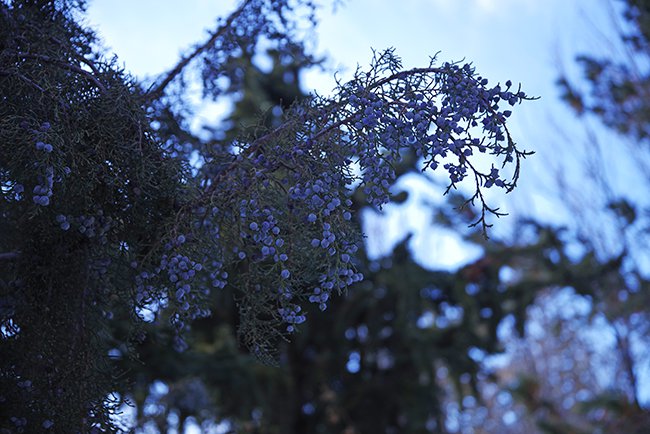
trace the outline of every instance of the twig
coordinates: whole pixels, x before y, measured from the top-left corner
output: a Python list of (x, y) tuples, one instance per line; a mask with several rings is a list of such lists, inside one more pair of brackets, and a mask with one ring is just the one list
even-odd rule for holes
[[(101, 75), (99, 70), (93, 62), (83, 56), (78, 54), (75, 51), (71, 54), (80, 61), (90, 67), (93, 72), (96, 76), (100, 76)], [(55, 37), (51, 37), (49, 38), (60, 46), (60, 47), (65, 48), (67, 45), (62, 42), (62, 41)]]
[(0, 260), (13, 260), (18, 258), (20, 254), (20, 252), (6, 252), (4, 253), (0, 253)]
[(12, 72), (4, 71), (0, 70), (0, 75), (5, 76), (14, 76), (24, 81), (38, 90), (42, 93), (47, 94), (46, 90), (44, 89), (32, 80), (25, 76), (16, 72)]

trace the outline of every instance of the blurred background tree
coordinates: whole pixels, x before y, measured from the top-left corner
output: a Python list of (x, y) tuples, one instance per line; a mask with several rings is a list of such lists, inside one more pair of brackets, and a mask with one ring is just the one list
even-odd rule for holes
[[(555, 162), (556, 192), (573, 220), (566, 227), (551, 229), (558, 239), (557, 250), (540, 251), (538, 257), (546, 259), (546, 267), (539, 261), (528, 270), (514, 269), (514, 280), (526, 280), (548, 269), (550, 280), (529, 311), (527, 330), (522, 340), (510, 335), (504, 343), (511, 357), (496, 372), (501, 389), (486, 387), (489, 421), (477, 430), (475, 420), (469, 417), (461, 432), (621, 433), (643, 433), (650, 427), (647, 374), (650, 363), (648, 252), (649, 206), (647, 193), (650, 156), (648, 147), (650, 58), (650, 1), (604, 1), (610, 15), (610, 24), (621, 39), (609, 42), (599, 54), (583, 53), (576, 60), (583, 74), (580, 78), (563, 72), (558, 80), (562, 97), (582, 121), (588, 139), (582, 144), (578, 138), (571, 142), (572, 150), (579, 157), (569, 162)], [(592, 280), (579, 279), (577, 272), (599, 277)], [(579, 137), (564, 132), (564, 138)], [(562, 155), (562, 149), (555, 149), (555, 155)]]

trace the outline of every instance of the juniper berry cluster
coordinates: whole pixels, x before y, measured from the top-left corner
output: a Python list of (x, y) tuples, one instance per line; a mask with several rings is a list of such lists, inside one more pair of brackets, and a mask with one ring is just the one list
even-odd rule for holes
[[(133, 252), (127, 252), (134, 262), (135, 305), (157, 310), (172, 308), (171, 318), (179, 341), (192, 320), (210, 312), (202, 303), (211, 287), (219, 289), (230, 283), (242, 288), (251, 319), (269, 316), (291, 333), (306, 317), (297, 310), (305, 300), (325, 310), (332, 293), (341, 291), (364, 277), (355, 270), (354, 259), (361, 237), (353, 215), (352, 190), (360, 186), (369, 204), (379, 209), (390, 200), (390, 188), (396, 177), (396, 168), (406, 151), (420, 157), (423, 169), (443, 169), (448, 173), (450, 189), (469, 177), (475, 182), (476, 194), (470, 200), (478, 200), (483, 211), (478, 223), (487, 229), (486, 214), (499, 214), (485, 203), (481, 189), (495, 186), (510, 191), (518, 181), (520, 159), (528, 154), (517, 149), (505, 125), (511, 107), (528, 98), (521, 90), (513, 91), (511, 82), (491, 87), (469, 64), (446, 63), (436, 67), (434, 58), (428, 68), (404, 70), (392, 49), (375, 55), (369, 72), (358, 71), (350, 82), (338, 85), (335, 98), (314, 97), (288, 111), (283, 125), (253, 140), (235, 142), (229, 164), (222, 154), (205, 152), (201, 155), (208, 172), (193, 203), (186, 205), (178, 215), (192, 222), (184, 235), (176, 235), (157, 253), (143, 258)], [(36, 131), (36, 149), (43, 154), (43, 173), (34, 189), (34, 203), (48, 207), (55, 180), (53, 166), (46, 163), (53, 149), (44, 136), (52, 127), (46, 121)], [(112, 222), (111, 217), (100, 215), (76, 216), (60, 213), (54, 219), (64, 232), (72, 228), (90, 238), (97, 236), (105, 245)], [(492, 155), (489, 169), (482, 170), (475, 162), (476, 154)], [(186, 155), (176, 146), (162, 145), (161, 149), (172, 159)], [(230, 278), (228, 271), (239, 263), (247, 272)], [(514, 165), (508, 178), (506, 166)], [(17, 195), (21, 186), (16, 185), (13, 190)], [(249, 290), (257, 285), (265, 290)]]
[[(223, 154), (203, 154), (206, 166), (216, 165), (203, 182), (200, 225), (204, 233), (217, 247), (202, 253), (216, 269), (217, 287), (230, 283), (242, 288), (246, 313), (254, 318), (271, 316), (291, 333), (306, 317), (298, 308), (303, 301), (315, 303), (324, 311), (331, 296), (363, 278), (354, 268), (354, 256), (361, 238), (356, 223), (352, 221), (353, 207), (351, 192), (359, 186), (371, 205), (380, 208), (390, 199), (390, 188), (396, 177), (396, 168), (405, 152), (412, 152), (421, 159), (423, 169), (444, 169), (449, 175), (449, 189), (468, 178), (473, 180), (477, 191), (470, 201), (478, 201), (483, 210), (477, 223), (488, 229), (487, 213), (500, 214), (485, 203), (482, 190), (495, 186), (510, 191), (517, 183), (520, 160), (529, 154), (517, 149), (506, 127), (511, 107), (528, 98), (521, 90), (513, 91), (511, 82), (490, 87), (487, 80), (477, 75), (470, 64), (446, 63), (436, 67), (434, 58), (428, 68), (404, 70), (392, 49), (375, 55), (370, 72), (357, 72), (353, 81), (339, 85), (335, 98), (315, 97), (289, 111), (284, 124), (253, 140), (237, 142), (229, 164), (224, 164)], [(246, 274), (230, 278), (222, 271), (237, 263), (246, 268)], [(486, 160), (490, 165), (486, 170), (479, 165)], [(486, 154), (479, 162), (476, 154)]]

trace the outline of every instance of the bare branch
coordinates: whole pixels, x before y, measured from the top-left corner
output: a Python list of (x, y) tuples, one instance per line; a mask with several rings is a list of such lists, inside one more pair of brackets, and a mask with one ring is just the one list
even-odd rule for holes
[(252, 0), (245, 0), (238, 9), (233, 12), (226, 20), (212, 35), (205, 43), (197, 47), (190, 55), (183, 57), (175, 67), (168, 72), (163, 80), (157, 85), (149, 90), (146, 95), (147, 100), (151, 101), (160, 98), (163, 94), (165, 89), (183, 70), (190, 62), (213, 45), (217, 39), (225, 33), (231, 26), (235, 19), (239, 17), (245, 8)]
[(623, 366), (623, 370), (628, 378), (630, 389), (628, 393), (632, 403), (635, 407), (640, 408), (640, 404), (638, 398), (638, 379), (636, 374), (634, 358), (632, 353), (629, 334), (629, 326), (624, 323), (626, 319), (621, 319), (612, 323), (612, 327), (615, 333), (616, 341), (616, 345), (620, 355)]

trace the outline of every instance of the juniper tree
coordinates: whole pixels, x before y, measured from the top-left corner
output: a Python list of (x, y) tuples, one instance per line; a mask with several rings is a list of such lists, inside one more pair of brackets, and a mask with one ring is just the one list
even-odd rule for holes
[(302, 56), (298, 23), (306, 17), (314, 23), (315, 6), (310, 2), (245, 0), (168, 73), (151, 84), (140, 83), (106, 57), (92, 31), (82, 24), (85, 1), (0, 1), (0, 265), (2, 352), (0, 371), (1, 428), (7, 432), (45, 430), (68, 432), (115, 429), (111, 417), (116, 404), (111, 395), (123, 380), (107, 352), (120, 345), (127, 348), (142, 338), (143, 322), (167, 320), (174, 332), (170, 340), (180, 352), (187, 346), (183, 337), (194, 320), (211, 314), (207, 296), (228, 284), (237, 288), (240, 340), (261, 359), (272, 359), (278, 340), (291, 335), (305, 319), (305, 305), (313, 304), (325, 311), (330, 297), (362, 279), (353, 262), (361, 235), (352, 220), (351, 186), (360, 185), (370, 204), (379, 208), (390, 199), (389, 187), (404, 151), (415, 152), (426, 169), (448, 172), (450, 189), (466, 180), (476, 187), (469, 201), (480, 209), (475, 224), (487, 229), (489, 214), (500, 214), (485, 202), (483, 191), (494, 186), (510, 192), (517, 183), (521, 159), (528, 154), (518, 149), (505, 126), (511, 108), (528, 97), (510, 84), (490, 86), (468, 63), (438, 63), (435, 58), (424, 68), (404, 69), (393, 50), (376, 53), (367, 71), (358, 70), (351, 81), (339, 84), (331, 97), (313, 95), (285, 111), (277, 125), (228, 140), (190, 140), (177, 131), (188, 131), (183, 115), (184, 75), (191, 70), (200, 72), (205, 98), (219, 98), (243, 78), (235, 60), (271, 45), (280, 55)]

